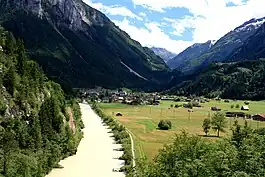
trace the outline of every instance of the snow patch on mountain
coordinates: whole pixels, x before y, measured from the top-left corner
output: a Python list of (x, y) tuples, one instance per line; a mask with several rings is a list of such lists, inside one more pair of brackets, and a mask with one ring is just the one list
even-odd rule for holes
[(243, 30), (249, 30), (258, 29), (264, 22), (265, 24), (265, 18), (260, 18), (262, 19), (253, 19), (250, 21), (248, 22), (250, 23), (245, 23), (245, 24), (235, 29), (236, 32), (239, 32)]
[(139, 74), (139, 73), (136, 72), (124, 63), (121, 61), (119, 62), (126, 67), (130, 72), (139, 77), (145, 80), (149, 80), (147, 79)]

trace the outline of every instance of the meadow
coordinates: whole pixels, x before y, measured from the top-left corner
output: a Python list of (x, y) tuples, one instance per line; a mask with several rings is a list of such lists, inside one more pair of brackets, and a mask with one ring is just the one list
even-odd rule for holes
[[(185, 102), (161, 101), (161, 105), (153, 106), (148, 105), (140, 106), (134, 106), (116, 103), (101, 103), (100, 106), (105, 113), (116, 118), (132, 132), (135, 144), (136, 153), (137, 157), (146, 157), (150, 160), (154, 158), (160, 148), (162, 148), (164, 144), (171, 142), (175, 134), (179, 134), (184, 130), (190, 133), (199, 135), (208, 140), (213, 141), (217, 139), (216, 134), (212, 129), (210, 132), (211, 137), (203, 137), (204, 133), (202, 127), (202, 123), (205, 118), (212, 116), (215, 112), (210, 110), (211, 106), (215, 106), (222, 109), (223, 112), (232, 111), (245, 112), (249, 114), (256, 114), (265, 113), (265, 101), (255, 102), (250, 102), (249, 106), (250, 110), (248, 111), (241, 111), (240, 108), (235, 108), (237, 104), (241, 106), (244, 105), (244, 101), (231, 101), (228, 103), (221, 101), (212, 101), (200, 104), (203, 106), (200, 108), (193, 108), (193, 112), (188, 112), (189, 109), (181, 107), (179, 108), (171, 108), (171, 105), (182, 104)], [(172, 121), (172, 129), (167, 131), (158, 130), (157, 127), (158, 122), (163, 119)], [(237, 118), (227, 118), (227, 123), (226, 132), (219, 134), (223, 137), (231, 134), (231, 127), (236, 119)], [(258, 128), (265, 127), (265, 122), (260, 122), (251, 120), (247, 120), (249, 125), (254, 129)], [(239, 123), (243, 125), (244, 121), (242, 118), (238, 118)], [(116, 116), (116, 113), (121, 113), (123, 116)], [(232, 110), (231, 105), (235, 106)]]

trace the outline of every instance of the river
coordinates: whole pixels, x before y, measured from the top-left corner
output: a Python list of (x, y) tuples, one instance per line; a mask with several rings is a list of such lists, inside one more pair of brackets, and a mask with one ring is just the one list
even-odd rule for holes
[(123, 152), (114, 150), (121, 148), (121, 144), (116, 144), (114, 140), (111, 136), (110, 129), (102, 123), (101, 119), (97, 116), (88, 104), (82, 103), (80, 106), (82, 114), (82, 119), (85, 126), (83, 130), (84, 133), (84, 137), (81, 141), (77, 151), (76, 155), (67, 158), (58, 163), (65, 168), (59, 169), (54, 169), (45, 177), (125, 177), (125, 174), (121, 172), (113, 172), (113, 169), (118, 169), (124, 165), (124, 161), (116, 159), (121, 156)]

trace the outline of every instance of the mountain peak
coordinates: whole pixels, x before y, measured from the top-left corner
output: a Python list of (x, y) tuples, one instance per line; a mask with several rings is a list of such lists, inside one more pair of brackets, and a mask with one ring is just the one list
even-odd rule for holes
[(163, 48), (155, 47), (151, 47), (150, 49), (157, 55), (159, 56), (166, 62), (170, 60), (176, 56), (177, 54), (171, 52)]
[(254, 30), (259, 28), (265, 21), (265, 17), (261, 18), (258, 19), (254, 18), (253, 18), (239, 26), (240, 27), (235, 28), (234, 32), (235, 31), (240, 32), (240, 31), (245, 30), (250, 30), (254, 29)]

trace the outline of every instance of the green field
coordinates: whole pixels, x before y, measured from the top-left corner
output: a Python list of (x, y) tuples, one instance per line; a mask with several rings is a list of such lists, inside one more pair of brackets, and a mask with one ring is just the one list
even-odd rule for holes
[[(134, 138), (137, 157), (142, 157), (147, 156), (148, 159), (152, 159), (157, 153), (160, 148), (166, 143), (170, 143), (170, 142), (175, 134), (181, 133), (182, 130), (185, 130), (193, 134), (204, 135), (202, 128), (202, 123), (205, 118), (214, 114), (214, 112), (209, 110), (212, 106), (216, 106), (222, 109), (223, 112), (230, 111), (238, 111), (243, 112), (239, 109), (235, 108), (231, 109), (231, 105), (235, 105), (239, 104), (240, 106), (244, 105), (244, 101), (230, 101), (230, 103), (225, 103), (222, 101), (212, 101), (208, 103), (204, 103), (200, 104), (204, 107), (198, 108), (193, 108), (193, 112), (189, 113), (187, 108), (170, 108), (170, 105), (181, 104), (184, 102), (162, 101), (159, 106), (134, 106), (122, 104), (110, 103), (105, 103), (99, 104), (106, 114), (114, 116), (133, 133)], [(250, 110), (244, 112), (251, 114), (265, 113), (265, 101), (260, 102), (250, 102), (249, 106)], [(157, 123), (162, 119), (166, 119), (172, 121), (172, 129), (168, 131), (162, 131), (157, 129)], [(233, 125), (235, 118), (228, 118), (226, 132), (219, 135), (225, 136), (231, 133), (230, 127)], [(265, 127), (265, 122), (259, 122), (251, 120), (247, 120), (252, 128)], [(239, 123), (244, 125), (244, 120), (241, 118), (239, 118)], [(204, 139), (215, 140), (217, 137), (208, 137)], [(124, 116), (118, 117), (114, 115), (119, 112)], [(210, 134), (212, 135), (216, 135), (216, 132), (211, 131)]]

